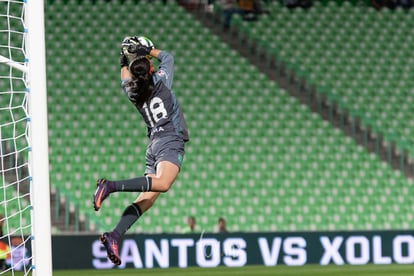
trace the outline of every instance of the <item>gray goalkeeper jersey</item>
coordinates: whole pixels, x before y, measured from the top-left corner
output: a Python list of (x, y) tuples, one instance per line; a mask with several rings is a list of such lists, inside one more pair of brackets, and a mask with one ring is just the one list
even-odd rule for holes
[[(173, 79), (174, 59), (172, 55), (165, 51), (161, 51), (158, 56), (160, 62), (158, 70), (153, 74), (154, 86), (154, 93), (142, 107), (136, 106), (143, 118), (147, 126), (148, 134), (148, 138), (153, 139), (170, 135), (177, 135), (185, 141), (189, 140), (188, 130), (186, 124), (182, 111), (176, 98), (171, 89)], [(122, 82), (122, 87), (124, 92), (128, 97), (129, 93), (129, 88), (125, 85), (129, 79), (124, 79)]]

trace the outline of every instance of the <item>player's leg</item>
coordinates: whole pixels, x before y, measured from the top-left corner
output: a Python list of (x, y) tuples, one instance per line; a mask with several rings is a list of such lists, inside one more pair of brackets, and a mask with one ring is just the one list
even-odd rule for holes
[(184, 152), (184, 142), (179, 139), (171, 139), (171, 137), (167, 137), (164, 139), (159, 139), (156, 143), (152, 143), (148, 146), (146, 154), (146, 174), (145, 176), (122, 180), (113, 181), (109, 181), (105, 179), (99, 179), (97, 183), (97, 188), (94, 197), (94, 207), (97, 212), (100, 208), (103, 202), (112, 192), (146, 192), (150, 191), (157, 192), (167, 192), (171, 186), (179, 172), (181, 164), (183, 160)]
[(115, 181), (110, 181), (104, 178), (97, 180), (97, 188), (94, 195), (94, 207), (95, 211), (99, 210), (103, 202), (111, 193), (120, 191), (121, 192), (143, 192), (150, 191), (152, 186), (151, 182), (152, 179), (148, 176), (139, 177), (130, 179)]
[(134, 202), (135, 205), (138, 205), (142, 213), (142, 214), (149, 210), (153, 205), (157, 199), (160, 194), (160, 192), (144, 192), (139, 195), (139, 196)]
[(146, 174), (146, 176), (140, 177), (135, 178), (126, 180), (114, 181), (115, 191), (130, 191), (132, 192), (137, 191), (146, 192), (150, 191), (155, 192), (167, 192), (175, 180), (180, 170), (178, 165), (169, 161), (165, 160), (166, 161), (160, 161), (157, 165), (156, 174)]
[(145, 176), (130, 179), (114, 181), (109, 181), (105, 179), (99, 179), (97, 182), (97, 187), (96, 191), (94, 195), (94, 208), (97, 212), (101, 206), (103, 201), (108, 197), (110, 193), (117, 192), (145, 192), (149, 191), (158, 192), (167, 192), (171, 186), (178, 174), (180, 169), (179, 169), (178, 165), (168, 161), (161, 161), (157, 166), (157, 175), (149, 174)]
[[(117, 265), (121, 265), (121, 260), (118, 251), (118, 243), (122, 237), (133, 224), (139, 219), (142, 214), (151, 208), (161, 192), (142, 192), (139, 196), (133, 203), (126, 207), (119, 221), (113, 230), (113, 231), (104, 233), (100, 238), (106, 249), (110, 260)], [(156, 170), (157, 174), (148, 174), (147, 176), (155, 180), (156, 185), (162, 185), (163, 188), (169, 189), (179, 173), (179, 167), (176, 165), (168, 161), (162, 161), (158, 163)]]
[[(126, 207), (120, 220), (114, 230), (119, 237), (123, 236), (130, 227), (138, 220), (141, 215), (151, 208), (161, 192), (153, 191), (150, 192), (145, 192), (141, 193), (135, 201), (130, 205)], [(156, 183), (164, 186), (169, 188), (175, 180), (179, 172), (179, 168), (174, 164), (168, 161), (161, 161), (157, 166), (157, 174), (148, 174), (154, 181)]]
[(118, 247), (119, 242), (123, 236), (132, 225), (138, 220), (140, 216), (150, 208), (151, 208), (154, 203), (160, 194), (160, 192), (142, 192), (139, 196), (131, 205), (127, 206), (122, 215), (119, 221), (115, 227), (112, 232), (106, 232), (101, 235), (100, 239), (107, 251), (108, 258), (116, 265), (121, 265), (121, 259), (119, 254)]
[(119, 221), (113, 230), (118, 239), (122, 237), (128, 230), (147, 210), (151, 208), (156, 200), (160, 194), (159, 192), (142, 192), (138, 197), (133, 203), (126, 207)]
[(152, 185), (151, 190), (151, 191), (158, 192), (167, 192), (170, 188), (179, 174), (180, 168), (178, 165), (172, 162), (168, 161), (164, 160), (166, 161), (162, 161), (157, 164), (157, 171), (156, 175), (152, 174), (149, 174), (146, 176), (151, 178)]

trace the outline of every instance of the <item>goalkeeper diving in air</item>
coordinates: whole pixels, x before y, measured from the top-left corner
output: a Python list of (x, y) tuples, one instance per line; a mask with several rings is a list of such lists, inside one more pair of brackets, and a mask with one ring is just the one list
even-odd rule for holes
[[(133, 203), (126, 207), (119, 221), (113, 230), (102, 234), (99, 238), (107, 251), (108, 258), (116, 265), (121, 265), (121, 260), (118, 250), (118, 244), (122, 237), (127, 231), (154, 203), (160, 194), (169, 190), (179, 173), (184, 155), (184, 145), (189, 139), (188, 132), (184, 117), (176, 98), (171, 90), (174, 71), (174, 57), (166, 51), (156, 49), (153, 44), (148, 38), (141, 36), (125, 37), (121, 45), (120, 65), (121, 69), (121, 85), (124, 92), (141, 114), (147, 126), (147, 134), (149, 141), (146, 151), (146, 169), (143, 176), (130, 179), (113, 181), (103, 178), (97, 180), (97, 188), (94, 195), (94, 207), (95, 211), (99, 210), (104, 200), (113, 192), (142, 192)], [(159, 60), (158, 70), (154, 70), (151, 58), (155, 58)]]

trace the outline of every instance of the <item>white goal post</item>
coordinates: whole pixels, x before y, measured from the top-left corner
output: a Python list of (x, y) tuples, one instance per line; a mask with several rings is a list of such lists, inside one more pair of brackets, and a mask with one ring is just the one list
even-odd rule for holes
[[(13, 61), (13, 57), (0, 56), (0, 67), (9, 67), (10, 79), (14, 78), (16, 70), (21, 71), (26, 88), (27, 96), (21, 106), (27, 106), (26, 132), (27, 140), (27, 151), (18, 152), (25, 159), (28, 165), (28, 175), (30, 206), (30, 214), (31, 266), (26, 273), (38, 276), (52, 276), (52, 268), (51, 231), (49, 172), (48, 143), (47, 107), (45, 46), (44, 15), (44, 0), (0, 0), (0, 19), (12, 20), (16, 15), (8, 13), (12, 5), (22, 5), (20, 19), (24, 28), (18, 32), (22, 32), (21, 50), (24, 55), (25, 60)], [(11, 24), (5, 24), (10, 29), (1, 31), (4, 37), (10, 37), (17, 31), (12, 29)], [(11, 54), (16, 46), (11, 44), (10, 39), (7, 45), (5, 41), (0, 41), (1, 47), (8, 46), (8, 51), (3, 51)], [(13, 114), (10, 124), (6, 122), (0, 122), (4, 129), (14, 123)], [(0, 91), (3, 95), (13, 94), (13, 88), (8, 91)], [(2, 144), (5, 140), (1, 137), (2, 132), (0, 127), (0, 136)], [(7, 182), (3, 180), (3, 191)], [(5, 175), (3, 167), (1, 177)], [(8, 198), (3, 204), (8, 205)], [(10, 106), (11, 115), (14, 109)], [(0, 106), (0, 110), (4, 110), (4, 106)], [(5, 163), (2, 156), (1, 164)], [(8, 217), (12, 218), (12, 215), (5, 217), (6, 221)], [(0, 76), (3, 79), (8, 76)]]
[(44, 14), (44, 0), (27, 0), (26, 18), (28, 31), (26, 44), (28, 56), (28, 81), (30, 89), (29, 96), (29, 112), (31, 119), (30, 135), (31, 143), (31, 153), (30, 159), (32, 180), (31, 191), (32, 204), (33, 208), (32, 215), (33, 234), (32, 251), (34, 267), (33, 271), (35, 276), (52, 276), (51, 232), (50, 199), (49, 174), (48, 141), (47, 107), (45, 45)]

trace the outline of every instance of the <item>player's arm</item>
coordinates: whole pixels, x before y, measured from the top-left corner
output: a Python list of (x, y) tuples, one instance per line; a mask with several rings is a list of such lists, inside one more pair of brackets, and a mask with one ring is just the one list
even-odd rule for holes
[(166, 51), (162, 50), (156, 50), (153, 57), (156, 57), (160, 62), (156, 76), (156, 78), (162, 80), (165, 85), (170, 89), (171, 89), (173, 81), (174, 71), (174, 59), (173, 55)]
[(131, 78), (132, 76), (128, 68), (128, 66), (125, 66), (121, 67), (121, 72), (120, 76), (121, 80), (123, 80)]
[[(120, 62), (121, 70), (121, 80), (122, 80), (133, 77), (129, 70), (128, 67), (129, 61), (127, 57), (122, 53), (121, 54)], [(154, 48), (152, 49), (150, 49), (148, 54), (153, 57), (158, 59), (159, 53), (162, 51)]]
[(125, 53), (125, 49), (124, 51), (123, 47), (128, 47), (128, 46), (125, 41), (127, 40), (126, 37), (122, 43), (122, 47), (120, 55), (120, 65), (121, 75), (120, 73), (121, 80), (124, 80), (131, 77), (132, 76), (128, 68), (130, 60), (129, 59)]
[[(131, 73), (130, 73), (128, 68), (130, 63), (139, 56), (149, 55), (151, 50), (153, 49), (153, 46), (144, 46), (140, 41), (140, 37), (135, 36), (131, 37), (127, 35), (123, 40), (121, 44), (120, 62), (121, 74), (121, 80), (133, 77)], [(155, 50), (154, 55), (155, 56), (159, 55)], [(152, 45), (152, 42), (149, 43)]]
[(153, 57), (158, 59), (159, 53), (160, 55), (161, 50), (154, 48), (152, 48), (149, 53), (149, 55)]

